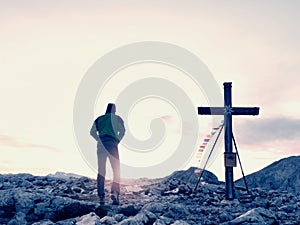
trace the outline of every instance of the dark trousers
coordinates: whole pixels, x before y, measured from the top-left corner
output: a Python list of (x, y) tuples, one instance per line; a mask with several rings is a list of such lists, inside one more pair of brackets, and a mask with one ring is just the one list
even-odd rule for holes
[(99, 141), (97, 146), (98, 166), (97, 186), (98, 196), (100, 196), (104, 195), (104, 189), (106, 170), (106, 164), (107, 158), (108, 158), (112, 167), (113, 175), (113, 182), (111, 188), (111, 192), (120, 192), (120, 165), (118, 148), (118, 144), (114, 141), (109, 141), (105, 140), (107, 141), (102, 141), (102, 145), (100, 141)]

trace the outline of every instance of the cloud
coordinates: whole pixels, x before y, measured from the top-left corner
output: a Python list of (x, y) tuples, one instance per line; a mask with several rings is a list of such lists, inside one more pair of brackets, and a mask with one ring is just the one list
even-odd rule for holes
[(162, 116), (159, 118), (168, 123), (172, 123), (173, 119), (172, 116), (168, 115), (163, 115), (165, 116)]
[(168, 127), (172, 127), (171, 128), (172, 133), (177, 135), (192, 136), (192, 137), (196, 135), (197, 133), (197, 129), (196, 131), (197, 125), (198, 124), (192, 123), (189, 121), (182, 121), (182, 125), (179, 120), (174, 119), (174, 117), (170, 115), (165, 115), (160, 117), (160, 119), (161, 119), (166, 123)]
[(296, 119), (284, 117), (276, 117), (274, 118), (269, 118), (258, 120), (247, 120), (243, 122), (239, 123), (236, 130), (240, 137), (242, 138), (239, 140), (245, 144), (256, 144), (254, 145), (261, 144), (271, 142), (293, 142), (297, 141), (300, 135), (300, 119)]
[(19, 140), (18, 138), (6, 135), (1, 135), (0, 133), (0, 146), (3, 146), (17, 148), (40, 148), (57, 152), (60, 151), (60, 150), (54, 147), (42, 144), (39, 144), (31, 143)]

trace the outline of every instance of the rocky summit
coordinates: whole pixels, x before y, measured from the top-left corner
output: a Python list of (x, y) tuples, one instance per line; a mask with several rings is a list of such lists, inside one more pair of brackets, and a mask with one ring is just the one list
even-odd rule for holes
[[(235, 186), (236, 199), (230, 201), (225, 199), (225, 188), (223, 183), (218, 181), (215, 175), (205, 170), (203, 175), (204, 179), (195, 191), (194, 189), (198, 179), (194, 172), (195, 167), (184, 171), (178, 171), (165, 178), (152, 180), (148, 179), (139, 179), (129, 182), (125, 182), (121, 187), (120, 206), (112, 205), (109, 198), (110, 181), (106, 181), (106, 205), (99, 206), (95, 180), (85, 177), (67, 175), (62, 173), (45, 176), (35, 176), (28, 174), (12, 174), (0, 175), (0, 224), (17, 225), (29, 224), (40, 225), (49, 225), (54, 224), (61, 225), (82, 224), (98, 225), (102, 224), (137, 225), (172, 225), (221, 224), (225, 225), (244, 224), (300, 224), (300, 196), (299, 189), (292, 189), (284, 188), (280, 185), (266, 186), (264, 182), (256, 182), (254, 188), (251, 182), (250, 194), (239, 182)], [(289, 178), (298, 180), (293, 182), (299, 183), (299, 175)], [(271, 172), (263, 170), (268, 176), (272, 176)], [(299, 171), (299, 162), (294, 169)], [(295, 158), (288, 158), (284, 160), (295, 160)], [(273, 165), (278, 166), (280, 161)], [(283, 163), (286, 167), (290, 164)], [(287, 169), (288, 173), (293, 169)], [(269, 170), (270, 166), (264, 169)]]

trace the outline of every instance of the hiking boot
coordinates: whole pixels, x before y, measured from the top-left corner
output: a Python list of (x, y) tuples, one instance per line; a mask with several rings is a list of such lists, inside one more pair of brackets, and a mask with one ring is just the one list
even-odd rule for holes
[(112, 192), (111, 195), (111, 200), (113, 201), (112, 204), (115, 205), (119, 205), (119, 193), (117, 192)]
[(99, 196), (99, 201), (100, 205), (104, 205), (105, 203), (105, 195), (104, 194)]

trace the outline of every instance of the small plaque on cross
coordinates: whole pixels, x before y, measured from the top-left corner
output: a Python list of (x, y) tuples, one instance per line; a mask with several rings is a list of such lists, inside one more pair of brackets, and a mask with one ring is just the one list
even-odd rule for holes
[(236, 159), (236, 153), (224, 153), (224, 166), (227, 167), (235, 167), (237, 166)]

